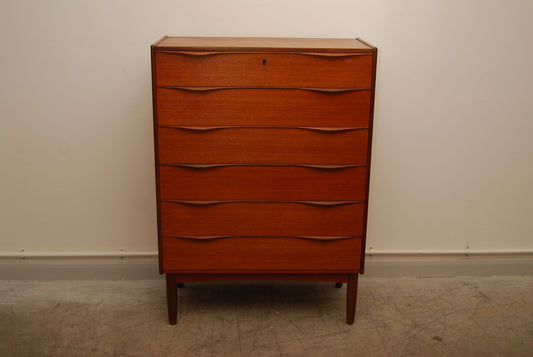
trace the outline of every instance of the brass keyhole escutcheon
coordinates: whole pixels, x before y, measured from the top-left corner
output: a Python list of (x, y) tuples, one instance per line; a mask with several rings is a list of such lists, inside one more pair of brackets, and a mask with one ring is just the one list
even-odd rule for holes
[(267, 61), (265, 58), (262, 60), (262, 64), (265, 65), (266, 65)]

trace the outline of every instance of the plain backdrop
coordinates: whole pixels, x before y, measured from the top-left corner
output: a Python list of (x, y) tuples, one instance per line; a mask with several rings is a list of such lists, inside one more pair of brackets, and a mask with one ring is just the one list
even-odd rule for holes
[(198, 0), (190, 1), (90, 0), (0, 0), (0, 253), (18, 255), (22, 249), (29, 253), (151, 252), (157, 252), (150, 65), (149, 46), (164, 35), (197, 36), (359, 37), (378, 47), (378, 64), (373, 154), (367, 248), (390, 252), (415, 252), (506, 251), (533, 251), (533, 26), (533, 2), (528, 0), (390, 0), (362, 1), (334, 0)]

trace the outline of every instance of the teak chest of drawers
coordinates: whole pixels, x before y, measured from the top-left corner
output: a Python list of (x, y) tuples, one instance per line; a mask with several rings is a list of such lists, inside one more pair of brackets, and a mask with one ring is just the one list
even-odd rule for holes
[(347, 283), (346, 323), (354, 322), (358, 274), (363, 273), (377, 48), (357, 39), (205, 38), (193, 37), (165, 37), (151, 47), (153, 90), (155, 157), (160, 273), (166, 273), (169, 322), (175, 325), (177, 318), (177, 286), (186, 282), (241, 279), (248, 280), (308, 280)]

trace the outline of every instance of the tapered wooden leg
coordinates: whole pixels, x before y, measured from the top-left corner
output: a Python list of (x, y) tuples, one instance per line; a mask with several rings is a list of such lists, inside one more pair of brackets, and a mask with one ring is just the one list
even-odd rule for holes
[(167, 273), (166, 276), (167, 301), (168, 314), (169, 320), (169, 324), (175, 325), (177, 321), (177, 292), (176, 275)]
[(347, 295), (346, 316), (346, 320), (347, 324), (352, 324), (354, 323), (356, 304), (357, 298), (357, 294), (358, 274), (350, 274), (347, 285)]

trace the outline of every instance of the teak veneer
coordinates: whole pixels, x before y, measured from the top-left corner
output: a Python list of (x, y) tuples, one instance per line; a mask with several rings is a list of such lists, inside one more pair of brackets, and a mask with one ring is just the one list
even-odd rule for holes
[(166, 273), (168, 314), (170, 325), (177, 322), (177, 287), (187, 282), (230, 280), (303, 280), (335, 282), (338, 287), (347, 282), (346, 323), (354, 323), (358, 274), (364, 273), (364, 264), (377, 49), (359, 39), (164, 37), (151, 46), (159, 258), (160, 273)]

